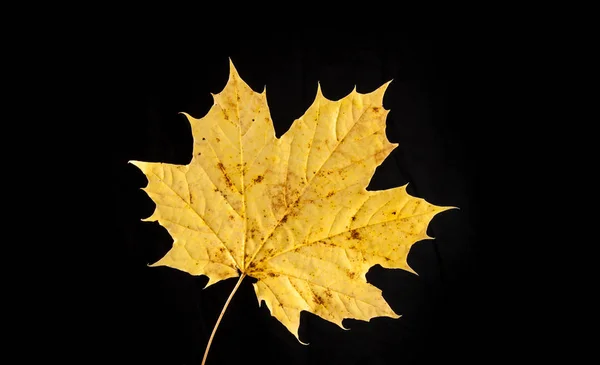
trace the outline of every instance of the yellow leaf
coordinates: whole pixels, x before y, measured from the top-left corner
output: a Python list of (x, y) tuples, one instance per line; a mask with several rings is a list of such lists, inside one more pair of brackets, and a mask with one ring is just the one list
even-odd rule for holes
[(385, 268), (398, 268), (413, 272), (407, 263), (407, 255), (414, 242), (429, 238), (426, 233), (428, 224), (436, 214), (450, 208), (437, 206), (409, 195), (404, 186), (382, 191), (365, 190), (376, 168), (397, 145), (388, 142), (385, 131), (387, 111), (381, 103), (388, 83), (370, 93), (362, 94), (355, 91), (338, 101), (326, 100), (319, 88), (315, 101), (281, 138), (276, 138), (265, 93), (255, 93), (240, 77), (231, 63), (229, 80), (222, 92), (214, 96), (214, 104), (204, 118), (196, 119), (186, 114), (191, 126), (194, 142), (192, 159), (189, 166), (131, 161), (144, 172), (149, 182), (145, 190), (156, 204), (156, 210), (146, 221), (157, 221), (166, 228), (174, 240), (172, 249), (153, 266), (167, 266), (196, 275), (208, 275), (208, 285), (243, 273), (259, 280), (253, 285), (260, 304), (264, 300), (272, 315), (297, 337), (301, 311), (311, 312), (342, 327), (343, 318), (366, 320), (379, 316), (399, 317), (387, 304), (378, 288), (368, 283), (365, 276), (371, 266), (378, 264)]

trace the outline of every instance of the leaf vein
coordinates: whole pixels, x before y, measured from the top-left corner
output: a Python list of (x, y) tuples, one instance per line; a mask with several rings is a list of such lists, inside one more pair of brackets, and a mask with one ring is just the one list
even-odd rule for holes
[(239, 264), (235, 259), (232, 253), (227, 247), (224, 242), (218, 235), (214, 230), (206, 221), (195, 209), (195, 208), (186, 202), (184, 198), (179, 195), (171, 186), (167, 184), (158, 177), (154, 172), (149, 172), (151, 173), (162, 183), (169, 189), (187, 205), (202, 221), (211, 231), (223, 246), (235, 264), (239, 267)]

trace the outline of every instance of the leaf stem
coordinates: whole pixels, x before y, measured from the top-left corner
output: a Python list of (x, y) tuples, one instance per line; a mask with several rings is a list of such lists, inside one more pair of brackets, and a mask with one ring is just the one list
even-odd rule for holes
[(205, 365), (208, 354), (214, 337), (218, 327), (231, 300), (236, 292), (240, 286), (243, 280), (247, 273), (242, 273), (227, 300), (225, 303), (223, 308), (215, 324), (212, 332), (206, 347), (205, 351), (201, 365)]

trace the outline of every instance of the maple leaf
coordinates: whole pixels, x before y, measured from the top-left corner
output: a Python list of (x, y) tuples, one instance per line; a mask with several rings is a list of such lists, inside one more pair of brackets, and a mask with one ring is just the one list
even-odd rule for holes
[(301, 311), (311, 312), (342, 327), (343, 318), (366, 320), (379, 316), (399, 317), (384, 300), (381, 290), (366, 281), (366, 272), (375, 265), (414, 272), (407, 263), (408, 252), (414, 243), (429, 238), (425, 230), (435, 214), (451, 208), (436, 206), (408, 194), (405, 186), (381, 191), (366, 191), (375, 170), (397, 145), (388, 142), (385, 131), (387, 111), (383, 108), (382, 99), (389, 82), (370, 93), (362, 94), (355, 91), (338, 101), (326, 100), (319, 88), (314, 102), (281, 138), (276, 138), (265, 93), (255, 93), (242, 79), (230, 62), (230, 77), (222, 92), (213, 96), (215, 103), (204, 118), (197, 119), (185, 114), (190, 122), (194, 141), (192, 161), (187, 165), (131, 161), (148, 177), (148, 185), (144, 189), (156, 204), (155, 212), (145, 221), (158, 221), (174, 239), (173, 246), (164, 257), (150, 266), (167, 266), (196, 275), (208, 275), (208, 285), (232, 277), (240, 277), (222, 312), (246, 275), (259, 280), (253, 284), (259, 303), (264, 301), (271, 313), (297, 338)]

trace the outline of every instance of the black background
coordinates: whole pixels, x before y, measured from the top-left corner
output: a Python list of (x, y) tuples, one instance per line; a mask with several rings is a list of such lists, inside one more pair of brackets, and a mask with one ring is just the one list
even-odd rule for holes
[(168, 268), (147, 268), (170, 248), (171, 238), (159, 224), (139, 221), (152, 213), (155, 205), (140, 188), (147, 184), (142, 172), (126, 162), (132, 160), (186, 164), (191, 160), (192, 137), (187, 119), (177, 113), (183, 111), (201, 118), (212, 105), (211, 93), (220, 93), (227, 80), (230, 57), (242, 78), (257, 92), (266, 85), (268, 101), (277, 135), (281, 136), (314, 100), (318, 81), (326, 98), (339, 99), (354, 89), (366, 93), (393, 79), (384, 98), (384, 107), (391, 110), (387, 120), (387, 139), (400, 145), (375, 172), (369, 189), (385, 189), (409, 183), (407, 191), (436, 205), (451, 205), (461, 208), (439, 214), (431, 223), (427, 232), (436, 239), (416, 243), (409, 256), (409, 263), (420, 276), (373, 266), (366, 278), (381, 289), (391, 308), (403, 316), (399, 319), (377, 318), (367, 322), (344, 320), (348, 332), (312, 314), (302, 313), (300, 337), (311, 345), (303, 347), (265, 308), (259, 307), (249, 279), (244, 281), (223, 319), (210, 352), (207, 364), (237, 364), (250, 361), (266, 364), (425, 364), (440, 361), (487, 362), (488, 326), (492, 313), (483, 293), (480, 248), (484, 243), (479, 232), (479, 181), (481, 116), (478, 102), (482, 90), (477, 87), (487, 76), (478, 66), (477, 43), (450, 31), (413, 35), (361, 30), (350, 35), (336, 31), (267, 33), (244, 40), (220, 41), (221, 35), (207, 32), (188, 38), (162, 38), (156, 35), (130, 33), (103, 48), (101, 82), (111, 90), (98, 100), (111, 138), (106, 146), (110, 153), (110, 205), (103, 224), (110, 237), (98, 249), (110, 259), (100, 271), (106, 290), (102, 293), (99, 328), (107, 331), (95, 345), (97, 351), (125, 362), (140, 364), (199, 364), (214, 323), (236, 279), (220, 282), (203, 291), (207, 277), (196, 277)]

